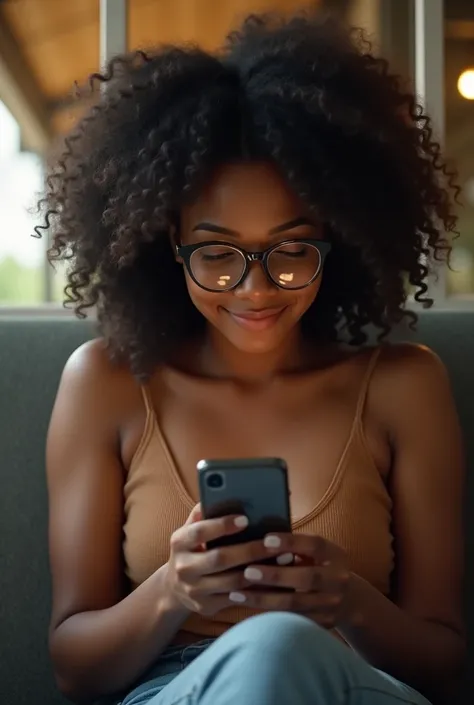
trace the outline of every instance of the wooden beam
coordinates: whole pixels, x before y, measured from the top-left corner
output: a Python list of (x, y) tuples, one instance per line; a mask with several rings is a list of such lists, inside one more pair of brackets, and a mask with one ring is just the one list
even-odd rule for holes
[(474, 20), (449, 20), (445, 22), (445, 36), (449, 38), (465, 40), (470, 40), (474, 39)]
[(314, 7), (316, 8), (320, 7), (323, 11), (327, 11), (337, 16), (343, 17), (347, 17), (351, 9), (351, 4), (352, 0), (320, 0), (314, 3)]
[(373, 44), (376, 50), (380, 50), (381, 11), (381, 0), (353, 0), (348, 10), (348, 20), (353, 26), (364, 29), (367, 34), (368, 38)]
[(7, 21), (0, 7), (0, 99), (7, 107), (20, 125), (23, 143), (26, 149), (42, 153), (46, 150), (51, 141), (53, 134), (49, 111), (45, 100), (18, 42), (12, 33)]

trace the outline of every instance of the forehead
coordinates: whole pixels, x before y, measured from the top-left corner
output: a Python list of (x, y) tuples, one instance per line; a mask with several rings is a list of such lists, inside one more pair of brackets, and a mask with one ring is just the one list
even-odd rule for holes
[(183, 209), (182, 222), (185, 229), (201, 221), (208, 221), (228, 227), (240, 232), (248, 232), (249, 228), (261, 233), (299, 216), (307, 215), (305, 207), (274, 166), (266, 163), (241, 163), (222, 166), (217, 170), (193, 203)]

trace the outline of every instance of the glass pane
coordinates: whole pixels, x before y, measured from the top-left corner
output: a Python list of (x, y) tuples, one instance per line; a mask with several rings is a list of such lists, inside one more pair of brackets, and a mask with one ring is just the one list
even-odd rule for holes
[(99, 0), (71, 0), (46, 4), (35, 0), (0, 3), (0, 63), (5, 68), (0, 75), (0, 207), (2, 215), (2, 227), (0, 233), (0, 305), (32, 305), (62, 299), (63, 273), (55, 275), (46, 262), (46, 241), (30, 237), (38, 218), (27, 211), (33, 208), (42, 185), (42, 166), (45, 155), (53, 143), (60, 141), (62, 134), (73, 126), (85, 106), (72, 98), (74, 82), (83, 83), (87, 76), (99, 68)]
[(21, 151), (20, 130), (19, 125), (1, 101), (0, 104), (0, 209), (2, 224), (0, 231), (0, 305), (30, 305), (40, 303), (44, 298), (44, 259), (45, 247), (44, 242), (31, 237), (36, 220), (28, 212), (34, 204), (35, 195), (41, 187), (42, 177), (42, 168), (41, 161), (37, 155), (31, 152)]
[(449, 157), (454, 161), (459, 173), (459, 182), (463, 190), (461, 207), (458, 212), (460, 237), (455, 244), (452, 263), (453, 271), (448, 273), (447, 279), (448, 293), (452, 295), (474, 294), (474, 3), (451, 0), (445, 3), (445, 58), (446, 130), (446, 150)]
[[(461, 204), (458, 209), (460, 237), (455, 241), (452, 259), (452, 271), (446, 271), (446, 281), (447, 295), (454, 296), (471, 295), (474, 291), (474, 3), (463, 0), (446, 0), (444, 4), (445, 52), (445, 71), (444, 80), (445, 102), (445, 153), (448, 159), (459, 171), (458, 182), (462, 189)], [(407, 86), (413, 88), (415, 84), (415, 61), (414, 0), (385, 0), (377, 4), (380, 10), (378, 42), (384, 55), (389, 59), (391, 68), (407, 80)], [(354, 6), (375, 8), (373, 3), (356, 0)], [(458, 82), (464, 72), (462, 83)]]

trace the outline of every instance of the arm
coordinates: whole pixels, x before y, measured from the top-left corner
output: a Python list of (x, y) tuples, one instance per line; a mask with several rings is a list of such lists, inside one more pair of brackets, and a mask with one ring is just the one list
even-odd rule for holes
[(124, 579), (122, 555), (123, 489), (124, 471), (120, 459), (120, 425), (125, 413), (124, 405), (137, 392), (132, 380), (117, 369), (112, 368), (98, 341), (81, 348), (73, 354), (64, 371), (52, 416), (47, 443), (47, 465), (50, 517), (50, 555), (53, 586), (53, 606), (50, 630), (50, 649), (59, 688), (71, 699), (92, 698), (126, 688), (149, 666), (174, 636), (188, 613), (184, 608), (175, 606), (166, 596), (164, 581), (166, 565), (128, 596)]
[(440, 689), (458, 675), (464, 657), (465, 639), (461, 614), (463, 561), (462, 501), (463, 487), (463, 456), (460, 430), (446, 372), (436, 355), (423, 348), (404, 346), (387, 350), (387, 360), (381, 361), (369, 400), (387, 430), (393, 451), (393, 463), (391, 475), (391, 493), (394, 504), (394, 529), (398, 576), (393, 603), (361, 579), (353, 575), (350, 585), (351, 597), (360, 618), (356, 624), (341, 624), (339, 631), (371, 664), (428, 693), (434, 688)]

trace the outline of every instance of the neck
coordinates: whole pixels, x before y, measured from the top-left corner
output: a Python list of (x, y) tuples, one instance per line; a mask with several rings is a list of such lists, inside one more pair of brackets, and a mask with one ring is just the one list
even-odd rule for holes
[(269, 381), (280, 373), (294, 371), (304, 366), (307, 356), (299, 327), (298, 327), (290, 337), (280, 346), (275, 350), (263, 353), (254, 353), (244, 352), (235, 348), (230, 342), (214, 330), (210, 331), (206, 340), (200, 350), (200, 366), (205, 373), (215, 377), (228, 377), (238, 380), (253, 382), (264, 382)]

